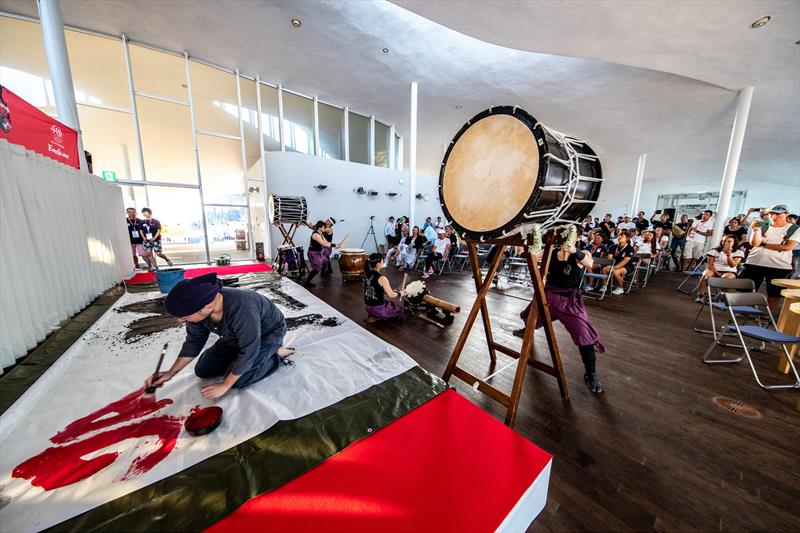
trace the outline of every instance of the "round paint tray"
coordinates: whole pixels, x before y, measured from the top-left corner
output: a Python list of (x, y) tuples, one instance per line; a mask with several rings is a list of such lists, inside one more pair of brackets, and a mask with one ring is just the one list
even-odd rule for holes
[(186, 420), (184, 426), (187, 432), (193, 436), (202, 436), (210, 433), (216, 429), (220, 424), (223, 412), (223, 408), (216, 406), (211, 406), (202, 409), (194, 410)]

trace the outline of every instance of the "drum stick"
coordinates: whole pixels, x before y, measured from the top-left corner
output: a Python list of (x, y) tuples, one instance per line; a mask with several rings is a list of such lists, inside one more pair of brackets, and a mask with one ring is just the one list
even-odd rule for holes
[(408, 276), (408, 274), (406, 273), (404, 273), (403, 279), (400, 291), (401, 296), (404, 291), (406, 284)]
[(336, 245), (337, 248), (341, 248), (342, 245), (348, 240), (349, 236), (349, 234), (346, 234), (344, 238)]

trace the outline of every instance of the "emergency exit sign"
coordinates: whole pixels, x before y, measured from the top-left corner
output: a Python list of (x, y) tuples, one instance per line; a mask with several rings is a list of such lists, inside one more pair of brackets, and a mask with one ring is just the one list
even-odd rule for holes
[(117, 181), (117, 179), (115, 171), (108, 170), (104, 170), (100, 173), (102, 174), (102, 178), (106, 181)]

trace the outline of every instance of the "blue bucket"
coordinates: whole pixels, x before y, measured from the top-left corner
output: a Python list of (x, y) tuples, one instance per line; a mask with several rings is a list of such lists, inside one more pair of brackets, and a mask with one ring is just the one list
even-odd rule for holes
[(161, 293), (167, 294), (175, 285), (184, 279), (184, 269), (180, 268), (169, 268), (165, 269), (161, 269), (156, 272), (158, 285)]

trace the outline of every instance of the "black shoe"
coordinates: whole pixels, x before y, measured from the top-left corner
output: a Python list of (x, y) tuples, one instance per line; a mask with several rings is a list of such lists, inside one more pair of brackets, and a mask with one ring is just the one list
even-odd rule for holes
[(511, 333), (515, 336), (522, 338), (524, 337), (525, 329), (526, 328), (522, 328), (515, 330)]
[(597, 394), (602, 393), (604, 389), (601, 383), (598, 378), (596, 372), (591, 374), (585, 374), (584, 379), (589, 389), (592, 393)]

